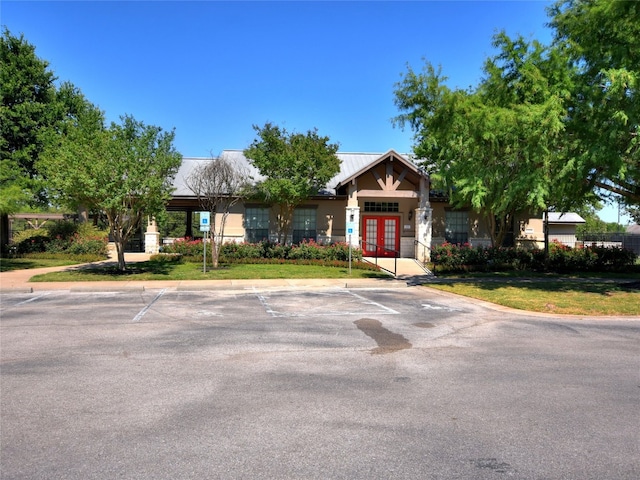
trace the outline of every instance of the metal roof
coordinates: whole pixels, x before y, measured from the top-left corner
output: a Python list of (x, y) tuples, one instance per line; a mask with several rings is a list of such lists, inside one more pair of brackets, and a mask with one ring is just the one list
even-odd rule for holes
[[(570, 212), (549, 212), (549, 216), (548, 219), (549, 223), (560, 224), (572, 224), (587, 223), (581, 216), (576, 213)], [(544, 213), (543, 218), (544, 220)]]
[[(325, 195), (335, 195), (337, 186), (354, 175), (372, 165), (391, 152), (395, 155), (400, 157), (410, 164), (414, 164), (410, 156), (397, 153), (391, 150), (384, 153), (361, 153), (339, 152), (335, 155), (341, 160), (341, 168), (340, 172), (327, 182), (324, 189), (319, 193)], [(175, 189), (173, 196), (180, 197), (190, 197), (194, 196), (193, 192), (188, 188), (185, 181), (198, 165), (211, 161), (211, 157), (207, 158), (183, 157), (182, 164), (173, 182)], [(243, 154), (243, 150), (224, 150), (220, 156), (228, 159), (247, 171), (252, 180), (258, 181), (264, 178)]]

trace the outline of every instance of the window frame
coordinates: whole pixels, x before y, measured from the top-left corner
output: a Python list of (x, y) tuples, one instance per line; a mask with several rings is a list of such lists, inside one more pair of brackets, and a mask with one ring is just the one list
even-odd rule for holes
[(317, 241), (317, 207), (312, 206), (295, 207), (292, 220), (292, 243), (297, 244), (301, 243), (305, 240), (310, 240)]
[(461, 245), (469, 243), (469, 212), (466, 210), (445, 210), (445, 241), (452, 244), (459, 244)]
[(246, 206), (244, 214), (244, 220), (245, 240), (249, 243), (257, 243), (269, 239), (270, 223), (270, 210), (268, 207), (258, 206)]

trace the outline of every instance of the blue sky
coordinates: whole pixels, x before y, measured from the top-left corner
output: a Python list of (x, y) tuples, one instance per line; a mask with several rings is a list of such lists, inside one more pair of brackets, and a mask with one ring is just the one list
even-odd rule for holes
[(399, 114), (393, 102), (394, 86), (409, 65), (418, 71), (426, 60), (441, 66), (451, 86), (464, 88), (478, 84), (484, 59), (493, 53), (490, 37), (499, 30), (548, 43), (552, 34), (546, 26), (548, 1), (471, 1), (347, 2), (343, 1), (227, 2), (202, 1), (188, 2), (53, 1), (41, 2), (3, 0), (0, 4), (0, 21), (15, 35), (23, 34), (62, 82), (71, 81), (113, 121), (126, 113), (146, 123), (176, 130), (175, 147), (185, 156), (208, 156), (226, 149), (245, 149), (255, 137), (252, 125), (269, 121), (296, 132), (316, 128), (347, 152), (411, 151), (412, 133), (392, 126), (391, 118)]

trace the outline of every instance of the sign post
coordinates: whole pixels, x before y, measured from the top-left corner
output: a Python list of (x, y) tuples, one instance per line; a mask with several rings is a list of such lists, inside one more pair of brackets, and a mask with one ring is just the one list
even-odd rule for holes
[(347, 222), (347, 228), (349, 248), (349, 253), (348, 270), (349, 276), (351, 275), (352, 263), (352, 236), (354, 228), (354, 226), (352, 222)]
[(208, 233), (210, 230), (210, 212), (203, 211), (199, 212), (200, 222), (200, 231), (204, 232), (203, 243), (203, 272), (206, 273), (206, 259), (207, 243)]

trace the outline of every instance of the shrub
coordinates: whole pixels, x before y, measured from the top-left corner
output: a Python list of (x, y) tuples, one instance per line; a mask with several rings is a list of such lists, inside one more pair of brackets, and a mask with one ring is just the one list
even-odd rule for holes
[(557, 272), (602, 271), (628, 269), (634, 264), (636, 257), (632, 251), (619, 248), (587, 247), (571, 248), (557, 242), (552, 242), (549, 247), (549, 260), (546, 264), (543, 250), (528, 250), (520, 248), (488, 247), (480, 247), (472, 248), (468, 244), (456, 245), (445, 243), (432, 249), (432, 260), (435, 269), (444, 272), (468, 271), (473, 270), (517, 270), (521, 269), (542, 270), (548, 269)]
[(633, 251), (624, 249), (619, 247), (601, 247), (595, 246), (586, 248), (591, 251), (596, 255), (596, 266), (601, 267), (617, 269), (633, 265), (636, 260), (636, 256)]
[[(349, 258), (349, 245), (343, 242), (327, 245), (322, 245), (312, 241), (305, 241), (297, 245), (283, 245), (268, 241), (257, 243), (240, 243), (228, 242), (221, 245), (220, 260), (226, 262), (238, 262), (245, 261), (245, 263), (265, 259), (278, 261), (293, 260), (299, 261), (314, 260), (325, 262), (347, 262)], [(201, 240), (183, 239), (162, 247), (162, 254), (180, 254), (192, 261), (203, 261), (203, 248)], [(352, 261), (358, 261), (362, 260), (362, 251), (357, 248), (352, 248)]]
[(50, 239), (46, 233), (42, 232), (41, 233), (40, 229), (32, 231), (37, 233), (30, 236), (24, 235), (23, 234), (24, 238), (15, 243), (16, 253), (19, 254), (25, 254), (43, 252), (46, 250), (46, 247)]
[(325, 256), (323, 252), (323, 247), (318, 244), (312, 240), (304, 240), (304, 241), (296, 245), (291, 246), (287, 258), (295, 260), (299, 259), (310, 260), (316, 260), (323, 259)]
[(224, 244), (221, 249), (221, 257), (229, 259), (261, 258), (263, 250), (261, 244), (243, 243), (235, 243), (229, 242)]
[(48, 232), (49, 238), (67, 239), (72, 238), (77, 232), (78, 234), (80, 224), (72, 221), (66, 220), (59, 220), (49, 224), (45, 227)]
[[(325, 247), (326, 260), (335, 260), (348, 261), (349, 257), (349, 247), (348, 243), (344, 242), (338, 242)], [(352, 261), (362, 261), (362, 250), (359, 248), (351, 247), (351, 255)]]
[(184, 238), (182, 239), (177, 239), (171, 244), (165, 245), (161, 248), (161, 252), (164, 253), (179, 254), (185, 257), (195, 257), (199, 256), (201, 258), (203, 254), (203, 242), (201, 238), (196, 240), (189, 238)]
[(13, 237), (16, 254), (41, 253), (75, 255), (107, 256), (108, 233), (98, 229), (90, 224), (77, 224), (71, 221), (63, 220), (54, 222), (43, 228), (23, 231)]
[[(246, 258), (231, 259), (229, 263), (250, 264), (285, 264), (308, 265), (313, 265), (333, 267), (348, 268), (348, 261), (332, 260), (315, 260), (309, 259), (295, 260), (291, 260), (280, 258), (263, 258), (250, 259)], [(380, 272), (379, 266), (363, 261), (352, 261), (352, 268), (356, 269)]]
[(174, 264), (183, 263), (183, 258), (181, 254), (167, 253), (159, 253), (150, 256), (150, 261), (161, 263), (172, 263)]
[(431, 253), (432, 261), (437, 268), (444, 271), (460, 271), (464, 270), (465, 263), (463, 261), (462, 249), (459, 245), (455, 245), (446, 242), (441, 245), (433, 247)]
[(106, 256), (108, 252), (108, 238), (104, 237), (82, 237), (80, 234), (76, 233), (69, 244), (65, 251), (67, 253), (74, 255), (93, 254)]

